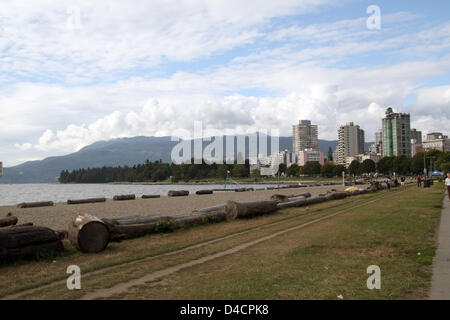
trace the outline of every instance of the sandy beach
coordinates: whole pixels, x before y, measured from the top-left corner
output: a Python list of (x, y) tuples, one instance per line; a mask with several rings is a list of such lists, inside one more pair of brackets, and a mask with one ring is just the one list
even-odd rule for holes
[(189, 213), (196, 209), (222, 204), (229, 200), (244, 202), (262, 200), (269, 200), (272, 195), (277, 193), (289, 195), (310, 192), (313, 197), (332, 189), (343, 190), (347, 187), (335, 185), (330, 186), (325, 186), (294, 188), (275, 190), (263, 190), (243, 192), (218, 192), (208, 195), (198, 195), (192, 194), (188, 196), (180, 197), (170, 197), (164, 196), (160, 198), (148, 199), (140, 199), (124, 201), (114, 201), (110, 199), (102, 203), (97, 203), (73, 205), (68, 205), (65, 203), (57, 203), (52, 207), (28, 208), (18, 208), (15, 206), (4, 206), (0, 207), (0, 216), (4, 216), (9, 212), (18, 217), (20, 224), (30, 222), (34, 223), (34, 225), (45, 226), (55, 229), (66, 229), (70, 222), (77, 213), (88, 213), (101, 218), (135, 215), (151, 216), (156, 215), (174, 215), (182, 213)]

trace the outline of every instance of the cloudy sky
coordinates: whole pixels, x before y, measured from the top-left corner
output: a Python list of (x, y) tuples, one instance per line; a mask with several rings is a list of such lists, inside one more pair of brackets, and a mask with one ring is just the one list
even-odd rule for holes
[[(389, 106), (398, 111), (411, 113), (412, 126), (425, 132), (434, 131), (450, 132), (450, 3), (446, 0), (429, 3), (425, 1), (235, 0), (157, 0), (97, 1), (1, 0), (0, 19), (0, 158), (7, 167), (29, 160), (73, 152), (95, 141), (140, 135), (171, 136), (176, 129), (192, 129), (195, 120), (202, 120), (205, 127), (221, 130), (225, 134), (252, 132), (261, 129), (279, 129), (282, 135), (291, 135), (291, 125), (302, 119), (310, 119), (319, 125), (319, 138), (336, 140), (338, 126), (351, 120), (366, 130), (366, 141), (373, 141), (373, 134), (380, 127), (385, 108)], [(370, 5), (378, 5), (381, 15), (379, 29), (374, 18), (375, 11), (367, 10)]]

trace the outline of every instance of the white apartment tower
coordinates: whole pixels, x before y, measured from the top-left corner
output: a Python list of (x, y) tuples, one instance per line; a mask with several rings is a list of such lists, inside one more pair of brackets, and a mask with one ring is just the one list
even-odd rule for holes
[(341, 126), (338, 131), (338, 145), (335, 153), (334, 154), (335, 158), (334, 159), (336, 164), (346, 164), (346, 157), (350, 157), (365, 153), (364, 152), (364, 147), (365, 143), (364, 136), (364, 130), (360, 129), (359, 125), (354, 125), (354, 122), (350, 122), (345, 125)]

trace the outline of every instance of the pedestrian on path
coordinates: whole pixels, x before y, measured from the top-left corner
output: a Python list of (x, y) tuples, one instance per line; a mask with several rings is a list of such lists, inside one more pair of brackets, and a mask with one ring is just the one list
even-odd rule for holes
[(450, 202), (450, 172), (449, 174), (448, 172), (447, 177), (445, 180), (445, 185), (446, 187), (449, 200)]
[(421, 187), (421, 177), (419, 174), (417, 177), (417, 183), (418, 187)]
[(387, 189), (390, 190), (391, 186), (391, 179), (389, 176), (386, 181)]

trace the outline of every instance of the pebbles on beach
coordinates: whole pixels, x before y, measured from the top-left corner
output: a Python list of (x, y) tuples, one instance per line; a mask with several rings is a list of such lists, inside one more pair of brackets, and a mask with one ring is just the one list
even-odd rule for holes
[[(128, 201), (115, 201), (109, 199), (101, 203), (92, 203), (69, 205), (65, 203), (56, 203), (53, 207), (19, 208), (15, 206), (4, 206), (0, 207), (0, 216), (4, 216), (9, 212), (18, 217), (20, 223), (32, 222), (38, 226), (44, 226), (55, 229), (66, 229), (75, 215), (79, 213), (87, 213), (95, 216), (99, 218), (108, 218), (121, 216), (138, 215), (146, 216), (161, 215), (174, 215), (182, 213), (188, 213), (197, 209), (209, 207), (226, 203), (229, 200), (240, 202), (248, 202), (262, 200), (269, 200), (273, 194), (284, 194), (288, 195), (292, 194), (294, 189), (285, 188), (287, 189), (263, 190), (256, 192), (215, 192), (214, 194), (198, 195), (193, 194), (183, 197), (169, 197), (165, 196), (153, 199), (139, 199)], [(302, 188), (302, 192), (309, 191), (313, 197), (333, 188), (342, 191), (347, 187), (337, 186), (320, 186), (316, 187)]]

